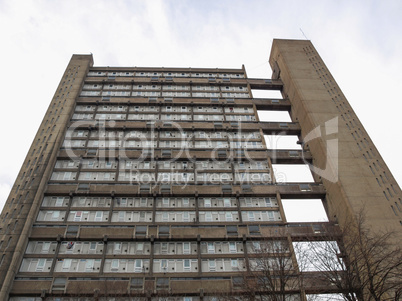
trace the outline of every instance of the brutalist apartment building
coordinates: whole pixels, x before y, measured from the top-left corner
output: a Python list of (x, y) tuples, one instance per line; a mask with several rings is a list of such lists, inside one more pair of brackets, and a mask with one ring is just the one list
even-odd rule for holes
[[(93, 55), (73, 55), (41, 124), (0, 217), (0, 300), (152, 300), (169, 299), (190, 301), (214, 300), (231, 295), (240, 298), (244, 293), (244, 278), (254, 277), (261, 267), (260, 256), (277, 258), (277, 251), (261, 252), (263, 244), (279, 251), (294, 279), (299, 279), (300, 271), (294, 252), (294, 242), (323, 239), (328, 231), (338, 231), (364, 207), (371, 227), (385, 226), (400, 231), (401, 215), (401, 190), (311, 42), (294, 40), (274, 40), (269, 61), (273, 71), (272, 79), (248, 78), (244, 67), (240, 69), (105, 67), (93, 66)], [(328, 215), (328, 223), (292, 223), (287, 221), (282, 204), (282, 199), (321, 199)], [(272, 164), (312, 164), (314, 181), (307, 183), (289, 183), (277, 180)], [(287, 285), (287, 300), (304, 300), (306, 295), (332, 291), (329, 284), (306, 275), (304, 281), (295, 281), (296, 285)], [(300, 149), (278, 149), (268, 147), (263, 135), (292, 135), (298, 137)], [(292, 122), (261, 122), (256, 111), (289, 111)], [(282, 98), (253, 98), (252, 90), (281, 90)], [(326, 128), (326, 134), (310, 136), (318, 128)]]

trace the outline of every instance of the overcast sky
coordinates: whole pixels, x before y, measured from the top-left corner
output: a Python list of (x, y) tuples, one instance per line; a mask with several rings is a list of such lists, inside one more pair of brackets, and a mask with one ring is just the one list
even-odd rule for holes
[(402, 1), (285, 1), (238, 1), (234, 0), (166, 1), (73, 1), (38, 0), (8, 1), (0, 0), (0, 33), (2, 44), (0, 50), (2, 114), (0, 121), (0, 135), (2, 143), (0, 150), (0, 208), (7, 197), (32, 141), (64, 71), (73, 53), (93, 53), (96, 66), (144, 66), (223, 67), (240, 68), (244, 63), (249, 77), (259, 77), (270, 78), (271, 74), (268, 59), (273, 38), (304, 39), (301, 29), (313, 43), (357, 114), (399, 183), (402, 183), (402, 170), (399, 158), (402, 148), (400, 129), (402, 69)]

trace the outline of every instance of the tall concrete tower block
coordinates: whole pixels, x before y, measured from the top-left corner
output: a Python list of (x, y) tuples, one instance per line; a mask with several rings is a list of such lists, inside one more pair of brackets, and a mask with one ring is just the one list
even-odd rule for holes
[(401, 234), (402, 218), (402, 196), (400, 188), (363, 126), (318, 53), (310, 41), (304, 40), (290, 40), (274, 39), (269, 60), (273, 71), (273, 79), (280, 79), (283, 83), (282, 93), (291, 103), (291, 112), (292, 120), (299, 123), (301, 128), (301, 137), (305, 142), (305, 147), (310, 151), (313, 158), (313, 165), (317, 168), (316, 181), (322, 181), (326, 189), (326, 205), (330, 220), (338, 220), (341, 226), (354, 219), (363, 212), (368, 226), (378, 230), (393, 230)]
[[(274, 40), (270, 57), (273, 74), (272, 79), (248, 78), (245, 68), (110, 67), (94, 65), (92, 55), (73, 55), (59, 84), (0, 216), (0, 301), (135, 301), (215, 301), (228, 296), (239, 299), (251, 292), (245, 289), (246, 279), (254, 284), (264, 300), (273, 293), (286, 295), (286, 301), (304, 301), (309, 294), (339, 293), (340, 289), (329, 285), (320, 274), (301, 271), (294, 250), (298, 242), (323, 241), (346, 226), (364, 211), (367, 225), (376, 231), (391, 230), (400, 233), (402, 217), (401, 190), (351, 107), (310, 41)], [(323, 202), (329, 221), (311, 222), (292, 222), (287, 219), (283, 204), (285, 199), (313, 199)], [(291, 279), (284, 288), (284, 292), (260, 288), (262, 259), (272, 265), (282, 260)], [(310, 182), (288, 182), (276, 173), (275, 166), (280, 165), (309, 165), (313, 173)], [(294, 148), (275, 149), (267, 143), (267, 138), (279, 135), (294, 136)], [(282, 97), (253, 98), (253, 90), (281, 90)], [(262, 111), (289, 113), (284, 121), (262, 120)], [(276, 278), (280, 269), (272, 268)]]

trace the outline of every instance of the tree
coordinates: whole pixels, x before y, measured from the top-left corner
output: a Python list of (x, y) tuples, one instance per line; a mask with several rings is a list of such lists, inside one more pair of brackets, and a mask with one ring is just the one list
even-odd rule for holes
[(402, 252), (401, 248), (397, 243), (398, 239), (396, 233), (392, 231), (388, 231), (376, 232), (366, 226), (364, 213), (363, 211), (358, 214), (355, 222), (349, 222), (342, 231), (342, 240), (339, 240), (333, 233), (329, 233), (325, 241), (319, 242), (306, 242), (303, 247), (307, 249), (309, 254), (308, 259), (310, 268), (316, 270), (333, 286), (337, 288), (345, 300), (351, 301), (362, 300), (373, 300), (377, 301), (392, 300), (400, 300), (402, 292)]
[(287, 240), (262, 240), (260, 241), (249, 242), (248, 248), (249, 252), (249, 270), (243, 273), (243, 276), (238, 278), (236, 285), (239, 289), (239, 294), (236, 296), (226, 296), (220, 299), (229, 300), (240, 300), (281, 301), (300, 300), (299, 287), (300, 289), (299, 277), (299, 273), (295, 265), (295, 260), (293, 247), (289, 245)]

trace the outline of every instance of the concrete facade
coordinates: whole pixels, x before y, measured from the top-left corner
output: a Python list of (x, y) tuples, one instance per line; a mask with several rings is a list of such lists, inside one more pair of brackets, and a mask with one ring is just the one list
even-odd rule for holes
[[(307, 142), (307, 146), (314, 159), (314, 164), (323, 169), (327, 166), (333, 176), (337, 172), (337, 181), (323, 177), (321, 179), (327, 191), (326, 195), (329, 219), (338, 220), (341, 225), (354, 218), (363, 210), (370, 228), (393, 230), (399, 233), (402, 221), (401, 212), (401, 190), (376, 148), (334, 79), (310, 41), (281, 40), (275, 40), (273, 44), (270, 59), (270, 63), (274, 71), (274, 75), (281, 79), (284, 84), (282, 92), (284, 96), (290, 100), (292, 108), (291, 113), (293, 121), (298, 122), (301, 128), (302, 140), (317, 127), (322, 127), (322, 136)], [(331, 149), (327, 147), (327, 142), (337, 138), (338, 147), (336, 154), (331, 153)], [(336, 119), (336, 128), (323, 128), (329, 121)], [(337, 166), (330, 165), (336, 161)]]
[[(67, 300), (71, 297), (103, 300), (107, 297), (153, 300), (169, 297), (187, 301), (214, 300), (223, 294), (241, 295), (241, 289), (235, 284), (243, 274), (252, 271), (252, 262), (256, 258), (252, 246), (266, 240), (285, 243), (291, 250), (293, 241), (319, 240), (357, 214), (364, 207), (372, 227), (399, 230), (401, 221), (400, 213), (401, 191), (364, 129), (321, 59), (309, 41), (274, 40), (270, 58), (273, 74), (272, 80), (248, 78), (245, 69), (94, 67), (92, 55), (73, 55), (31, 147), (0, 217), (0, 284), (0, 300)], [(330, 222), (316, 223), (288, 223), (281, 202), (286, 199), (322, 199)], [(327, 170), (312, 183), (278, 183), (271, 164), (303, 164), (307, 162)], [(297, 135), (300, 141), (305, 140), (304, 150), (268, 150), (264, 136), (269, 134)], [(290, 300), (305, 300), (305, 294), (328, 292), (326, 284), (306, 280), (303, 285), (289, 291)], [(257, 110), (288, 111), (293, 122), (259, 122)], [(284, 99), (252, 98), (252, 89), (281, 91)], [(292, 256), (293, 269), (298, 272), (296, 259)], [(321, 126), (321, 136), (315, 129)]]

